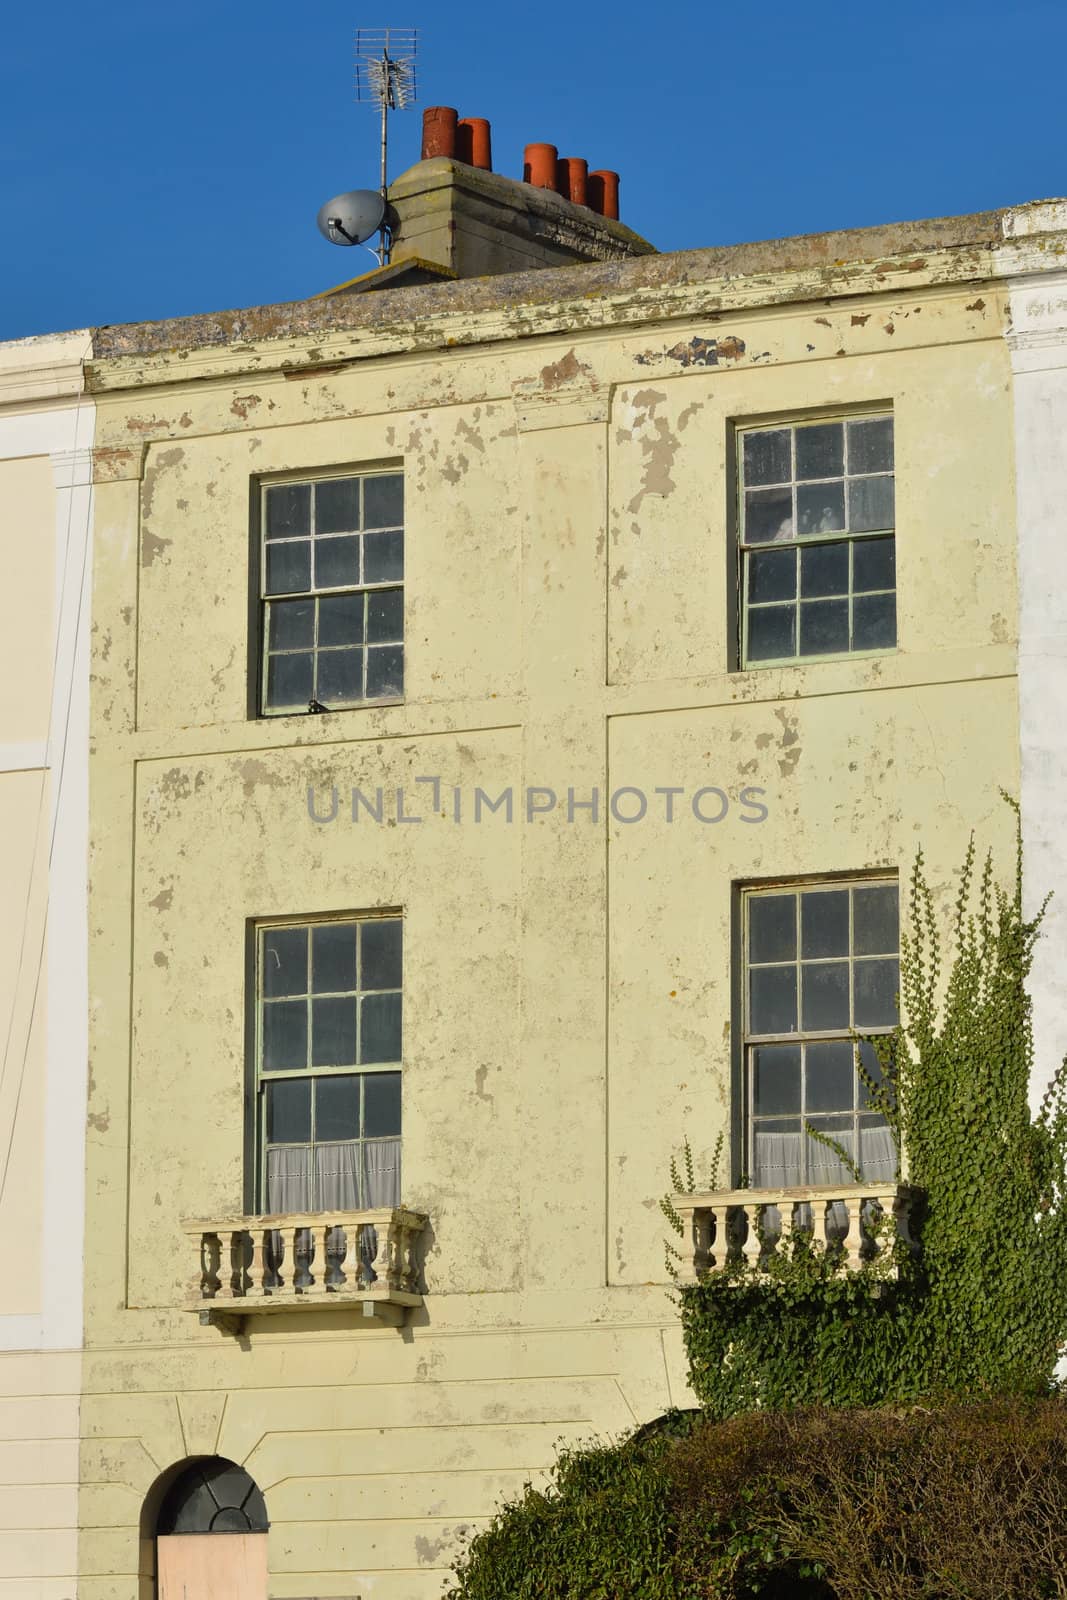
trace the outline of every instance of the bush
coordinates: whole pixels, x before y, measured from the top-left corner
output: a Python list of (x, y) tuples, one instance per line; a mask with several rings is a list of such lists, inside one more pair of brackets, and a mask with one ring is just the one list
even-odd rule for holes
[(636, 1438), (616, 1447), (564, 1452), (547, 1491), (529, 1490), (473, 1540), (449, 1600), (786, 1600), (1067, 1600), (1067, 1403), (1060, 1399), (1006, 1399), (978, 1404), (860, 1410), (814, 1408), (783, 1413), (762, 1412)]

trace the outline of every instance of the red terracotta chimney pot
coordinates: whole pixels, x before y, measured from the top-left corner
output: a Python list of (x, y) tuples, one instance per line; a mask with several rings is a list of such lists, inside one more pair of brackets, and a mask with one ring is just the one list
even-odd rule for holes
[(441, 156), (456, 158), (456, 134), (458, 113), (453, 107), (435, 106), (424, 110), (421, 159), (425, 160)]
[(526, 145), (524, 152), (524, 163), (523, 180), (531, 185), (556, 191), (557, 186), (557, 166), (558, 154), (556, 146), (545, 143), (532, 143)]
[(619, 173), (607, 170), (597, 170), (588, 174), (588, 205), (596, 212), (614, 220), (619, 220)]
[(457, 124), (456, 141), (456, 158), (482, 170), (492, 171), (491, 144), (491, 132), (489, 120), (481, 118), (461, 118)]
[(587, 205), (587, 162), (580, 158), (560, 158), (557, 164), (557, 190), (573, 203), (583, 206)]

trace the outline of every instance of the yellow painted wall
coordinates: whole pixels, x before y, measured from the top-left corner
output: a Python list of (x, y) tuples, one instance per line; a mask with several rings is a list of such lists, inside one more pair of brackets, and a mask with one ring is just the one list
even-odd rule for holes
[[(1017, 785), (1010, 381), (996, 296), (916, 285), (905, 300), (791, 308), (361, 361), (335, 374), (211, 381), (210, 351), (179, 386), (99, 397), (91, 918), (92, 1079), (81, 1565), (85, 1600), (129, 1600), (152, 1593), (139, 1509), (157, 1475), (191, 1453), (222, 1453), (248, 1466), (269, 1509), (271, 1596), (436, 1596), (464, 1532), (552, 1459), (556, 1440), (617, 1432), (687, 1400), (680, 1338), (664, 1284), (660, 1196), (683, 1133), (704, 1159), (730, 1115), (731, 895), (737, 882), (868, 869), (908, 870), (920, 842), (942, 904), (971, 830), (1008, 852), (1011, 826), (996, 790)], [(197, 1268), (179, 1221), (241, 1209), (245, 1027), (245, 930), (249, 918), (402, 905), (405, 911), (404, 1203), (431, 1216), (426, 1303), (403, 1332), (327, 1311), (254, 1320), (239, 1341), (202, 1326), (180, 1304)], [(729, 430), (737, 420), (891, 404), (896, 420), (899, 651), (874, 659), (731, 673), (728, 651)], [(315, 717), (246, 720), (249, 494), (254, 475), (402, 461), (407, 485), (406, 703)], [(604, 819), (606, 792), (622, 785), (765, 789), (765, 823), (664, 821), (659, 800), (640, 824)], [(469, 817), (476, 785), (493, 794), (550, 786), (564, 805), (531, 822)], [(403, 789), (422, 824), (345, 819), (351, 787)], [(714, 367), (686, 365), (678, 351), (705, 337), (744, 342)], [(343, 795), (338, 820), (316, 826), (305, 809), (309, 784), (323, 802), (334, 783)], [(564, 817), (567, 788), (583, 801), (598, 787), (602, 816)], [(444, 814), (429, 815), (416, 777), (441, 777)]]

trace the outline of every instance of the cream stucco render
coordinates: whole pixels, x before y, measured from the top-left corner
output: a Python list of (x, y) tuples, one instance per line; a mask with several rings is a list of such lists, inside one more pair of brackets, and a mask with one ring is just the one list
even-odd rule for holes
[[(448, 290), (428, 291), (423, 325), (225, 344), (94, 361), (97, 420), (94, 605), (91, 944), (92, 1050), (80, 1572), (82, 1600), (143, 1600), (151, 1594), (150, 1493), (161, 1474), (189, 1455), (218, 1453), (244, 1464), (267, 1496), (271, 1595), (416, 1600), (438, 1594), (464, 1532), (551, 1460), (556, 1440), (617, 1432), (688, 1401), (680, 1339), (665, 1289), (658, 1196), (684, 1133), (704, 1162), (736, 1103), (732, 912), (737, 883), (882, 869), (906, 874), (920, 844), (944, 914), (971, 828), (1011, 865), (1011, 823), (997, 789), (1019, 790), (1013, 417), (1005, 298), (987, 251), (853, 269), (846, 285), (774, 274), (692, 284), (643, 308), (606, 297), (579, 315), (543, 299), (506, 332), (499, 312), (449, 312)], [(430, 1215), (425, 1305), (403, 1330), (363, 1325), (346, 1310), (252, 1319), (239, 1340), (200, 1325), (181, 1305), (196, 1268), (179, 1221), (243, 1209), (246, 930), (251, 919), (391, 906), (405, 910), (404, 1204)], [(891, 405), (896, 421), (899, 650), (886, 656), (739, 673), (730, 661), (731, 431), (738, 421)], [(407, 484), (404, 704), (316, 717), (248, 719), (249, 484), (261, 475), (376, 463), (402, 463)], [(561, 804), (530, 821), (469, 813), (476, 786), (495, 795), (551, 787)], [(635, 824), (611, 815), (605, 797), (622, 786), (686, 791), (674, 823), (658, 799)], [(350, 820), (351, 787), (403, 794), (422, 822)], [(732, 804), (721, 824), (699, 823), (687, 798), (704, 785), (722, 788)], [(307, 813), (309, 786), (323, 803), (337, 786), (339, 816), (318, 824)], [(763, 789), (766, 821), (742, 821), (742, 788)], [(714, 339), (717, 365), (684, 363), (678, 352)], [(418, 779), (442, 780), (438, 813)], [(601, 811), (565, 809), (598, 790)]]

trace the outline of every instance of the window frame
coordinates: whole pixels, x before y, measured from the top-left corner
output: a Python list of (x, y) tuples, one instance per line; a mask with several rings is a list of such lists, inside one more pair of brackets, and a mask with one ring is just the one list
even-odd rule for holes
[[(400, 1140), (402, 1160), (403, 1120), (404, 1034), (401, 1021), (400, 1061), (319, 1067), (311, 1065), (268, 1073), (263, 1069), (264, 965), (261, 955), (264, 935), (279, 928), (307, 929), (309, 940), (313, 929), (330, 925), (398, 921), (401, 926), (401, 989), (368, 992), (404, 994), (403, 944), (404, 912), (400, 905), (311, 914), (303, 913), (250, 919), (247, 925), (246, 1089), (244, 1198), (246, 1215), (267, 1215), (267, 1084), (280, 1081), (310, 1081), (323, 1077), (360, 1077), (360, 1134), (356, 1140), (322, 1142), (362, 1144), (367, 1140), (363, 1130), (364, 1078), (372, 1074), (399, 1074), (401, 1099), (400, 1134), (378, 1136)], [(311, 1097), (309, 1140), (305, 1143), (295, 1142), (287, 1147), (314, 1150), (314, 1090)], [(311, 1042), (309, 1029), (308, 1050), (310, 1056)]]
[[(247, 720), (310, 715), (308, 707), (287, 706), (275, 708), (267, 707), (268, 608), (272, 600), (299, 598), (293, 594), (273, 596), (265, 594), (266, 496), (269, 489), (291, 485), (315, 484), (343, 479), (400, 475), (404, 485), (404, 519), (400, 527), (404, 540), (404, 574), (398, 579), (334, 589), (310, 589), (305, 592), (309, 599), (399, 590), (401, 597), (400, 647), (403, 653), (402, 669), (406, 680), (408, 643), (407, 632), (407, 475), (404, 459), (389, 458), (255, 475), (249, 479), (249, 524), (250, 540), (248, 613)], [(330, 713), (362, 710), (404, 704), (407, 682), (399, 695), (342, 702), (328, 706)]]
[[(899, 589), (895, 560), (898, 540), (896, 434), (896, 408), (891, 398), (858, 404), (789, 411), (732, 418), (728, 432), (727, 465), (732, 486), (729, 504), (732, 524), (729, 546), (730, 580), (728, 584), (729, 608), (730, 669), (741, 672), (808, 666), (821, 662), (864, 661), (899, 652)], [(894, 486), (893, 528), (853, 532), (846, 529), (799, 537), (796, 533), (790, 541), (749, 544), (746, 539), (744, 464), (744, 436), (750, 433), (802, 428), (825, 423), (875, 420), (883, 417), (892, 420), (894, 453), (892, 477)], [(852, 546), (860, 540), (891, 538), (894, 542), (894, 576), (895, 644), (862, 650), (831, 651), (802, 655), (797, 650), (794, 655), (748, 660), (749, 610), (746, 553), (750, 551), (805, 547), (845, 542), (849, 544), (850, 580), (847, 595), (851, 628), (853, 593), (851, 577)], [(795, 602), (799, 627), (799, 584)], [(792, 485), (796, 485), (794, 452)], [(841, 482), (847, 482), (848, 474), (842, 474)]]

